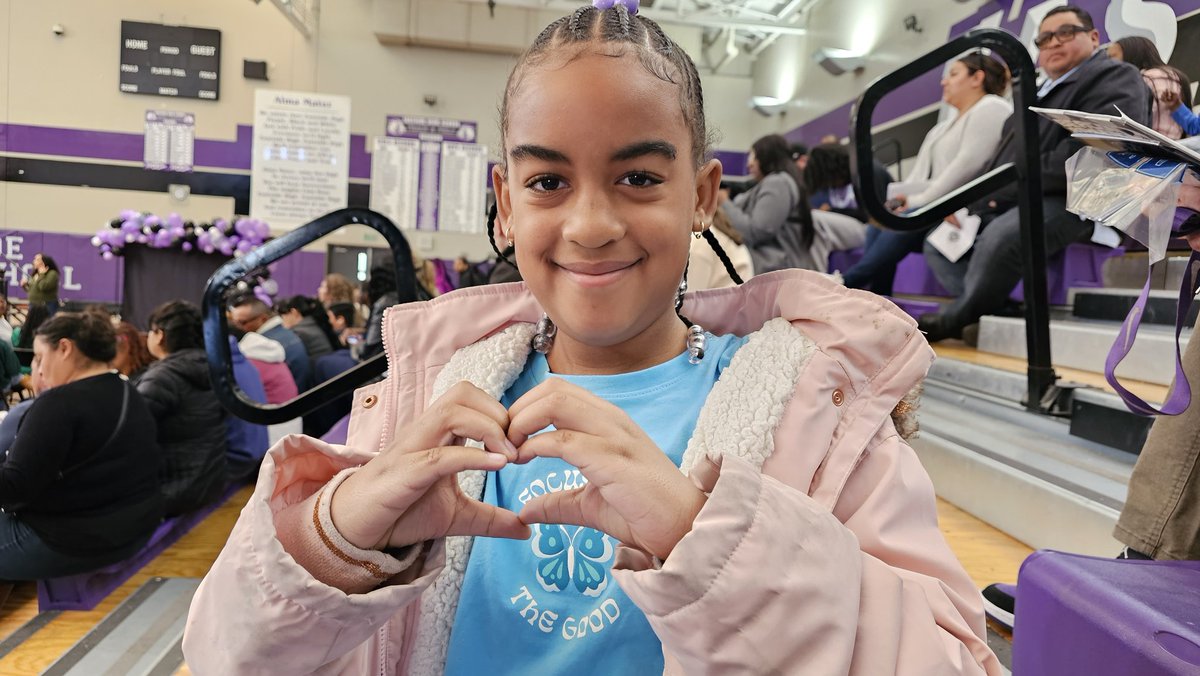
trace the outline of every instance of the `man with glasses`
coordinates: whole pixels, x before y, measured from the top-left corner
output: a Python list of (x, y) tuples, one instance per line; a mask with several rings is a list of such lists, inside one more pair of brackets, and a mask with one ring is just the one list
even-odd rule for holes
[[(978, 322), (981, 316), (1001, 310), (1022, 274), (1022, 252), (1017, 191), (1026, 189), (1023, 184), (1013, 183), (970, 206), (969, 211), (982, 219), (982, 228), (972, 250), (955, 262), (950, 262), (926, 241), (923, 254), (940, 282), (957, 298), (940, 312), (923, 315), (918, 322), (930, 342), (963, 336), (963, 329)], [(1038, 91), (1037, 106), (1116, 115), (1119, 109), (1139, 123), (1149, 124), (1146, 102), (1149, 93), (1136, 67), (1109, 58), (1099, 47), (1099, 35), (1088, 12), (1068, 5), (1050, 10), (1041, 23), (1034, 41), (1044, 79)], [(1056, 253), (1074, 241), (1087, 240), (1094, 226), (1066, 210), (1066, 184), (1065, 161), (1083, 146), (1063, 128), (1047, 119), (1038, 118), (1044, 225), (1047, 256)], [(1015, 160), (1019, 139), (1015, 138), (1011, 117), (1006, 123), (997, 155), (987, 170)]]

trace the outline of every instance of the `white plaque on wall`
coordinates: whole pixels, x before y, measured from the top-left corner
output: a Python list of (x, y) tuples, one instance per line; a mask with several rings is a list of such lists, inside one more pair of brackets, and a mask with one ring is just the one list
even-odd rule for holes
[(348, 197), (350, 124), (350, 99), (345, 96), (260, 89), (256, 93), (252, 163), (250, 215), (277, 227), (295, 227), (334, 210), (347, 207)]
[(484, 207), (486, 196), (487, 174), (487, 147), (480, 144), (443, 141), (441, 151), (439, 186), (438, 229), (468, 233), (482, 233), (485, 229), (485, 218)]
[(417, 227), (418, 188), (419, 182), (420, 140), (411, 138), (375, 137), (373, 146), (369, 205), (371, 209), (389, 217), (400, 229), (411, 230)]

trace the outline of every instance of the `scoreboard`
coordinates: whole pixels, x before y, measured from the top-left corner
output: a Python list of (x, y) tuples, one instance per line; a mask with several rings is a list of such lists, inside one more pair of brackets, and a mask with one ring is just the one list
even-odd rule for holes
[(128, 93), (211, 100), (219, 99), (221, 33), (219, 30), (128, 21), (122, 21), (121, 32), (120, 91)]

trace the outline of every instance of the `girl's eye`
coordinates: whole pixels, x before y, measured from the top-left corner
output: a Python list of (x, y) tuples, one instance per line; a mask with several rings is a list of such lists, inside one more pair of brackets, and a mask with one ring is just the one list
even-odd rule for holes
[(632, 172), (621, 178), (620, 182), (624, 184), (639, 188), (650, 187), (663, 183), (662, 180), (644, 172)]
[(561, 188), (563, 184), (562, 179), (552, 176), (538, 176), (528, 183), (526, 187), (537, 192), (552, 192)]

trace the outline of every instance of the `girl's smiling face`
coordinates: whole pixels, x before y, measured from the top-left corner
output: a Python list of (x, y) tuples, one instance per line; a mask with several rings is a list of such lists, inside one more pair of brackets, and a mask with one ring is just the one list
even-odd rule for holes
[(683, 116), (679, 87), (647, 72), (630, 47), (623, 56), (600, 53), (590, 44), (573, 60), (555, 56), (528, 69), (509, 101), (506, 170), (496, 167), (494, 178), (502, 233), (515, 244), (517, 262), (525, 282), (559, 329), (551, 359), (552, 368), (598, 371), (646, 366), (665, 361), (683, 350), (684, 327), (674, 313), (674, 298), (687, 262), (690, 234), (711, 223), (721, 172), (716, 160), (695, 167), (690, 129)]

